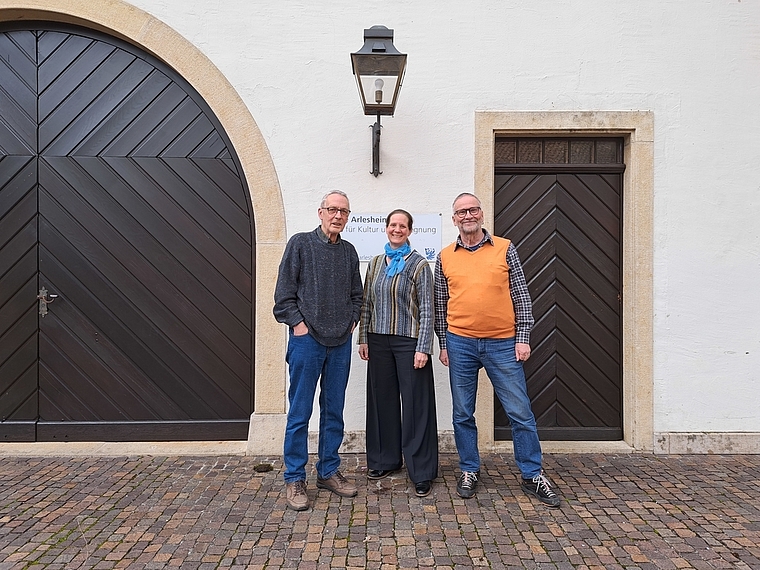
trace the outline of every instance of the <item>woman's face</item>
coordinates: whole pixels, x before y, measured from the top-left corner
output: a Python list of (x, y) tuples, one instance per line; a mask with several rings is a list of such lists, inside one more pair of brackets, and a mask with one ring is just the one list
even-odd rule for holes
[(386, 228), (386, 232), (389, 242), (394, 249), (396, 249), (404, 245), (411, 233), (407, 216), (403, 214), (397, 213), (391, 216)]

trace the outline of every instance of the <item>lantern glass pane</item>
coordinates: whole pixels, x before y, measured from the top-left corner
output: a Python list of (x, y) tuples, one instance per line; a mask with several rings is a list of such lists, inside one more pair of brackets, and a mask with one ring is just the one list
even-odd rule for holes
[[(366, 105), (375, 105), (392, 106), (393, 99), (398, 81), (398, 76), (376, 75), (371, 76), (360, 76), (361, 90), (362, 96)], [(382, 89), (382, 100), (378, 103), (376, 100), (376, 80), (380, 79), (383, 83)]]

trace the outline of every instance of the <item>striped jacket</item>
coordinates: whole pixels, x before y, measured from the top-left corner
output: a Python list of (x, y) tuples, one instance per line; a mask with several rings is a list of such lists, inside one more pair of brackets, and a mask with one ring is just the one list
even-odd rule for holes
[(367, 333), (397, 335), (418, 339), (416, 351), (432, 355), (433, 349), (434, 320), (433, 299), (433, 277), (427, 261), (415, 250), (406, 259), (404, 270), (390, 278), (386, 272), (385, 254), (379, 255), (371, 260), (366, 273), (359, 331), (359, 344), (367, 343)]

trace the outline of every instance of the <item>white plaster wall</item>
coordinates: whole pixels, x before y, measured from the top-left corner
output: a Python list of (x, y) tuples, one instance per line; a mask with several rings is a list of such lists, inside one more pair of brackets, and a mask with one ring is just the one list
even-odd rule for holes
[[(454, 196), (473, 187), (474, 110), (652, 110), (655, 116), (655, 261), (654, 272), (655, 432), (760, 431), (760, 223), (760, 3), (748, 0), (652, 0), (629, 2), (550, 0), (474, 0), (470, 2), (386, 0), (304, 2), (285, 0), (135, 0), (133, 4), (162, 20), (192, 42), (220, 68), (250, 108), (272, 155), (283, 193), (288, 235), (317, 226), (316, 206), (323, 192), (335, 188), (349, 193), (354, 211), (384, 211), (401, 206), (413, 212), (447, 212)], [(370, 176), (370, 118), (362, 115), (348, 55), (362, 46), (362, 30), (377, 23), (395, 29), (395, 45), (410, 56), (395, 118), (383, 119), (380, 178)], [(364, 364), (355, 359), (346, 408), (346, 429), (361, 430), (364, 425)], [(437, 366), (440, 429), (450, 429), (450, 407), (446, 372)], [(444, 221), (444, 244), (455, 237), (454, 228)]]

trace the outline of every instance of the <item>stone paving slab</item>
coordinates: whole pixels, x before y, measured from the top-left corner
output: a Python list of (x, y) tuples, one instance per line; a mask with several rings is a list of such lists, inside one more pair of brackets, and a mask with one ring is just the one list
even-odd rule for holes
[(546, 454), (544, 467), (563, 498), (561, 509), (549, 509), (521, 492), (511, 454), (484, 455), (477, 497), (465, 501), (456, 495), (457, 456), (441, 455), (441, 474), (428, 497), (418, 498), (403, 472), (379, 481), (367, 481), (364, 455), (343, 455), (343, 473), (357, 482), (360, 494), (351, 500), (317, 489), (312, 457), (307, 489), (313, 508), (297, 514), (284, 506), (281, 458), (249, 456), (33, 457), (3, 457), (0, 461), (0, 570), (28, 568), (160, 569), (276, 568), (521, 568), (544, 569), (760, 569), (760, 455), (746, 455)]

